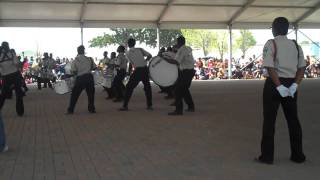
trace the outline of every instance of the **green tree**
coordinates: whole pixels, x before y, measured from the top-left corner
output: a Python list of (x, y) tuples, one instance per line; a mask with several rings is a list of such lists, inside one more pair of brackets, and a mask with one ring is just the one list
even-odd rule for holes
[(218, 52), (220, 56), (220, 59), (223, 60), (224, 56), (224, 55), (228, 50), (229, 49), (228, 46), (228, 33), (225, 31), (216, 31), (214, 35), (215, 39), (213, 42), (213, 46)]
[(181, 30), (183, 35), (186, 39), (186, 43), (191, 46), (193, 47), (200, 48), (202, 49), (205, 56), (207, 56), (210, 51), (213, 50), (214, 46), (214, 42), (216, 39), (214, 31), (209, 30), (193, 29), (184, 29), (182, 30)]
[[(90, 47), (99, 47), (101, 48), (110, 45), (126, 44), (127, 40), (131, 37), (134, 38), (141, 43), (145, 43), (147, 46), (156, 47), (157, 43), (157, 33), (156, 29), (148, 29), (146, 28), (142, 29), (138, 29), (116, 28), (111, 28), (112, 33), (108, 34), (104, 33), (102, 36), (98, 36), (89, 41), (90, 45)], [(165, 46), (165, 47), (173, 45), (177, 36), (181, 34), (181, 30), (160, 30), (160, 46)]]
[(302, 45), (310, 45), (311, 43), (309, 41), (305, 40), (299, 43)]
[(243, 53), (243, 57), (244, 55), (245, 57), (247, 50), (256, 45), (256, 41), (252, 34), (249, 30), (240, 30), (240, 37), (236, 39), (236, 47), (241, 50), (241, 52)]
[(174, 46), (172, 45), (176, 44), (176, 38), (181, 35), (182, 35), (182, 34), (181, 30), (164, 29), (161, 29), (160, 32), (160, 47), (165, 47)]

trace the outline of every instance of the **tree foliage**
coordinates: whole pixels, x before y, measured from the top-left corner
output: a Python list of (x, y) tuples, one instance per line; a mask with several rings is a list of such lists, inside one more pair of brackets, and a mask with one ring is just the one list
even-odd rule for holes
[(229, 45), (228, 42), (228, 33), (225, 31), (216, 31), (215, 34), (215, 40), (213, 44), (214, 50), (215, 48), (218, 52), (220, 56), (220, 59), (223, 60), (224, 56), (224, 55), (228, 50), (229, 49), (228, 46)]
[(186, 39), (186, 43), (191, 46), (193, 47), (200, 48), (202, 49), (205, 56), (207, 56), (212, 49), (213, 51), (214, 46), (214, 42), (216, 38), (214, 32), (209, 30), (193, 29), (184, 29), (183, 28), (182, 33)]
[(174, 46), (172, 45), (176, 44), (176, 38), (181, 35), (182, 35), (182, 34), (181, 30), (168, 30), (162, 29), (164, 30), (160, 30), (160, 47), (165, 47)]
[(219, 54), (221, 59), (223, 59), (224, 54), (228, 51), (228, 33), (224, 31), (203, 30), (195, 29), (183, 29), (182, 32), (185, 38), (186, 38), (187, 44), (193, 47), (200, 48), (202, 49), (205, 56), (207, 56), (211, 51), (216, 50)]
[(256, 41), (252, 34), (249, 30), (240, 30), (240, 38), (239, 36), (236, 40), (236, 47), (241, 50), (241, 52), (243, 53), (243, 57), (244, 55), (245, 57), (247, 50), (256, 45)]
[[(148, 29), (146, 28), (142, 29), (138, 29), (116, 28), (111, 28), (111, 33), (109, 34), (104, 33), (102, 36), (98, 36), (89, 41), (90, 45), (90, 47), (98, 47), (100, 48), (105, 47), (109, 45), (113, 45), (126, 44), (127, 40), (132, 37), (133, 38), (134, 38), (141, 43), (145, 43), (148, 46), (152, 47), (156, 47), (157, 45), (157, 30), (155, 29)], [(175, 42), (176, 37), (181, 34), (181, 30), (160, 30), (160, 46), (163, 47), (172, 46)]]

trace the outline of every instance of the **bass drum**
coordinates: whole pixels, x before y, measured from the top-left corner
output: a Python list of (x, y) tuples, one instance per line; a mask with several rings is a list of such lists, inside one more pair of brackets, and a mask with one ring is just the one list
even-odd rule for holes
[(153, 81), (155, 83), (160, 86), (165, 87), (171, 86), (172, 85), (177, 81), (178, 77), (178, 69), (177, 65), (169, 63), (162, 58), (158, 56), (151, 58), (149, 65), (149, 69), (150, 77)]

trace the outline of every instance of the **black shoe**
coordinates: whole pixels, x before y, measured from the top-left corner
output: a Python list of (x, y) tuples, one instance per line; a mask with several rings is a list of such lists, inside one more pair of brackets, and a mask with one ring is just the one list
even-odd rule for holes
[(107, 97), (104, 99), (108, 100), (113, 99), (113, 97)]
[(195, 112), (195, 108), (189, 108), (184, 111), (188, 112)]
[(174, 111), (167, 114), (173, 116), (183, 115), (183, 113), (181, 112)]
[(274, 164), (273, 163), (273, 161), (271, 160), (265, 160), (260, 157), (262, 156), (254, 158), (254, 161), (260, 163), (270, 165)]
[(118, 110), (120, 111), (128, 111), (128, 107), (123, 107)]
[(298, 163), (301, 164), (299, 163), (304, 163), (306, 161), (306, 157), (305, 156), (304, 157), (296, 158), (292, 157), (289, 159), (293, 162)]
[(148, 106), (146, 109), (150, 111), (153, 111), (154, 110), (152, 106)]
[(95, 110), (91, 110), (90, 112), (89, 110), (89, 113), (94, 114), (97, 112)]
[(68, 111), (64, 114), (68, 115), (72, 115), (74, 113), (72, 111)]
[(169, 105), (170, 106), (175, 106), (177, 104), (174, 102)]
[(114, 99), (113, 102), (122, 102), (122, 99), (120, 98), (116, 98), (118, 99)]
[(164, 99), (173, 99), (175, 97), (171, 96), (167, 95), (169, 96), (165, 96)]

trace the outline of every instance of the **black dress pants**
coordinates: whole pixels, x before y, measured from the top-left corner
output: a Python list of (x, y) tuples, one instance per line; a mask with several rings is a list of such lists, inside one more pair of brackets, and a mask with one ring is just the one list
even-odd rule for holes
[(191, 95), (189, 89), (191, 85), (192, 80), (195, 74), (195, 70), (193, 69), (186, 69), (179, 72), (179, 76), (176, 84), (175, 93), (175, 100), (176, 110), (174, 111), (181, 113), (183, 112), (183, 101), (181, 100), (185, 99), (184, 100), (188, 106), (189, 109), (194, 109), (194, 103)]
[(121, 69), (117, 71), (117, 74), (114, 79), (113, 83), (116, 93), (116, 99), (122, 99), (123, 97), (123, 93), (125, 89), (125, 87), (123, 83), (123, 81), (126, 75), (126, 71), (125, 69)]
[(76, 78), (75, 84), (72, 90), (69, 107), (68, 108), (68, 112), (74, 112), (74, 109), (78, 99), (82, 91), (85, 89), (87, 94), (88, 100), (88, 111), (90, 112), (94, 112), (95, 110), (94, 101), (94, 97), (95, 91), (93, 75), (90, 73), (79, 76), (79, 77)]
[(8, 75), (2, 76), (3, 80), (2, 92), (0, 96), (0, 108), (1, 110), (3, 106), (6, 98), (12, 91), (11, 88), (13, 85), (16, 95), (16, 111), (19, 116), (22, 116), (24, 113), (23, 95), (22, 86), (21, 76), (20, 72), (16, 72)]
[[(291, 150), (291, 158), (296, 159), (305, 159), (302, 146), (302, 129), (298, 118), (297, 107), (297, 92), (295, 93), (294, 98), (290, 97), (281, 97), (274, 84), (271, 78), (267, 78), (264, 85), (263, 94), (263, 115), (264, 119), (263, 124), (263, 132), (261, 146), (261, 154), (260, 158), (263, 160), (272, 162), (274, 157), (274, 143), (275, 125), (277, 114), (278, 109), (280, 104), (281, 104), (288, 125), (290, 138)], [(283, 86), (289, 87), (293, 84), (295, 79), (291, 78), (279, 78)]]
[(149, 78), (149, 72), (147, 67), (139, 67), (138, 69), (137, 67), (130, 77), (129, 82), (127, 83), (125, 92), (124, 101), (123, 107), (128, 107), (128, 103), (133, 93), (134, 88), (138, 85), (140, 81), (143, 83), (144, 87), (145, 94), (147, 101), (147, 107), (151, 107), (152, 105), (152, 92), (150, 83)]

